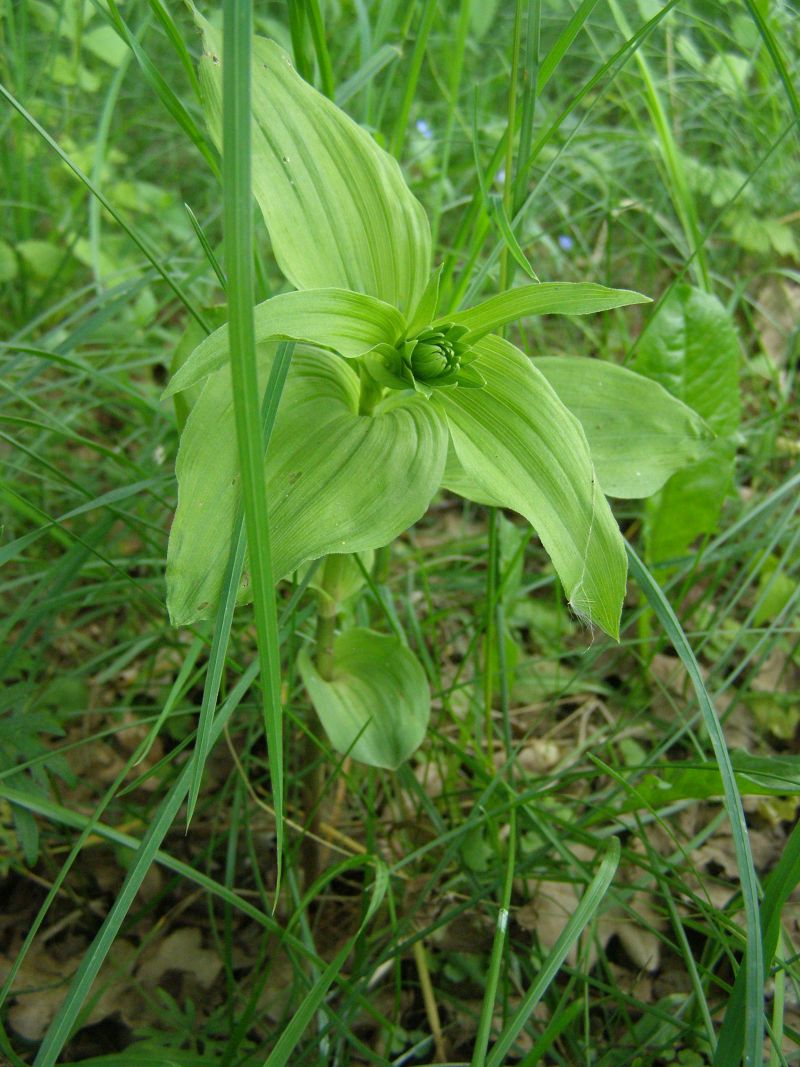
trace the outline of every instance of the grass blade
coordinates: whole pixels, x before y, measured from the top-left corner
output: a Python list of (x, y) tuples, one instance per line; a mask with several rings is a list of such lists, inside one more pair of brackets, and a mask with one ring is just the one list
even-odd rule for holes
[(108, 13), (109, 21), (121, 38), (128, 46), (139, 64), (146, 79), (176, 124), (180, 127), (202, 155), (212, 172), (218, 177), (219, 171), (218, 161), (205, 133), (197, 125), (189, 112), (142, 47), (139, 40), (122, 17), (115, 0), (108, 0)]
[(162, 26), (176, 53), (187, 76), (196, 100), (201, 101), (201, 92), (193, 60), (187, 48), (180, 31), (169, 13), (162, 0), (148, 0), (150, 8)]
[(745, 972), (744, 1067), (752, 1067), (761, 1062), (764, 1028), (763, 1001), (764, 955), (759, 911), (758, 888), (742, 802), (722, 729), (710, 697), (705, 687), (695, 655), (673, 610), (660, 587), (629, 543), (627, 549), (632, 577), (636, 580), (661, 623), (691, 679), (722, 779), (725, 806), (730, 822), (746, 918), (746, 948), (743, 965)]
[(776, 39), (757, 3), (752, 0), (744, 0), (763, 40), (784, 87), (797, 125), (800, 126), (800, 100), (795, 83), (789, 71)]
[(402, 53), (398, 46), (386, 44), (380, 47), (355, 73), (336, 88), (335, 99), (337, 106), (343, 107), (359, 92), (371, 83), (374, 78), (385, 68), (399, 59)]
[(231, 367), (235, 420), (242, 479), (242, 493), (253, 588), (253, 598), (264, 704), (264, 718), (276, 818), (277, 850), (277, 894), (279, 886), (284, 839), (283, 820), (283, 753), (280, 690), (280, 663), (277, 617), (272, 570), (258, 394), (253, 307), (253, 210), (251, 168), (251, 77), (252, 11), (249, 0), (227, 0), (224, 8), (223, 69), (223, 213), (230, 316)]
[[(782, 909), (791, 894), (800, 882), (800, 823), (796, 823), (777, 865), (771, 873), (765, 888), (762, 911), (762, 930), (764, 942), (765, 977), (779, 947)], [(727, 1064), (738, 1062), (741, 1053), (744, 1037), (745, 970), (739, 969), (720, 1032), (714, 1063), (716, 1067), (723, 1067)]]
[(320, 9), (319, 0), (306, 0), (308, 17), (312, 40), (318, 61), (322, 86), (322, 91), (329, 99), (333, 99), (334, 93), (334, 81), (331, 61), (325, 38), (325, 30), (323, 17)]
[[(671, 196), (686, 239), (688, 259), (696, 271), (696, 282), (707, 292), (712, 292), (711, 277), (702, 233), (700, 229), (695, 199), (689, 184), (682, 154), (676, 139), (648, 62), (641, 49), (637, 49), (636, 58), (644, 86), (644, 97), (651, 122), (656, 133), (670, 188)], [(620, 29), (630, 41), (633, 35), (622, 11), (614, 0), (610, 0), (610, 9)]]
[[(516, 840), (516, 811), (512, 808), (510, 816), (507, 859), (501, 906), (498, 914), (485, 992), (472, 1059), (472, 1067), (483, 1067), (490, 1037), (507, 929), (515, 866)], [(487, 674), (491, 673), (487, 667)]]
[(437, 0), (426, 0), (423, 9), (412, 55), (411, 64), (406, 79), (403, 97), (398, 113), (390, 143), (390, 153), (398, 160), (402, 155), (409, 115), (423, 62), (428, 39), (437, 9)]
[(265, 1062), (264, 1067), (285, 1067), (309, 1023), (370, 920), (384, 899), (389, 882), (388, 868), (376, 857), (369, 856), (344, 862), (329, 870), (312, 885), (296, 914), (301, 914), (307, 904), (317, 896), (322, 888), (344, 872), (366, 864), (375, 866), (375, 877), (369, 902), (365, 915), (354, 937), (348, 940), (325, 969), (314, 986), (304, 999)]
[(221, 265), (214, 252), (210, 242), (202, 226), (188, 203), (183, 204), (192, 227), (209, 264), (212, 268), (223, 291), (227, 291), (227, 280)]
[[(162, 802), (134, 857), (120, 892), (74, 976), (67, 994), (47, 1032), (34, 1062), (34, 1067), (53, 1067), (70, 1035), (84, 1002), (133, 901), (150, 867), (188, 792), (192, 770), (191, 765), (187, 764)], [(214, 736), (218, 737), (235, 709), (255, 679), (259, 666), (254, 662), (242, 676), (218, 715), (214, 725)]]
[[(89, 836), (96, 831), (103, 813), (115, 797), (129, 772), (146, 756), (164, 720), (186, 690), (193, 665), (202, 646), (199, 641), (195, 641), (178, 676), (172, 686), (161, 714), (142, 743), (135, 750), (107, 790), (90, 816), (65, 815), (66, 810), (43, 799), (37, 813), (53, 821), (62, 823), (71, 816), (75, 819), (74, 825), (81, 828), (81, 832), (73, 845), (67, 858), (62, 865), (36, 915), (0, 989), (0, 1008), (4, 1004), (19, 970), (33, 942), (76, 859), (80, 854)], [(0, 786), (0, 792), (7, 796), (6, 787)], [(35, 804), (40, 799), (33, 795), (30, 800)]]
[[(187, 808), (186, 822), (188, 828), (198, 798), (205, 764), (209, 752), (216, 705), (245, 555), (246, 543), (243, 513), (239, 513), (216, 620), (198, 725), (198, 732), (192, 761), (194, 769)], [(280, 344), (272, 367), (262, 407), (263, 448), (266, 452), (275, 420), (279, 401), (288, 372), (294, 345), (293, 341)]]
[(599, 908), (612, 881), (620, 859), (620, 846), (618, 838), (613, 838), (596, 874), (571, 917), (558, 938), (542, 968), (537, 979), (524, 998), (517, 1011), (494, 1046), (486, 1062), (486, 1067), (501, 1067), (512, 1045), (538, 1003), (557, 974), (567, 955)]

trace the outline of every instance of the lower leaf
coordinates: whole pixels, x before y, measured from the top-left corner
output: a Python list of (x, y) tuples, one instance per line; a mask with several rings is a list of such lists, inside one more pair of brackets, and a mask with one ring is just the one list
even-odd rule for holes
[[(627, 563), (623, 540), (595, 475), (586, 438), (576, 418), (564, 406), (551, 386), (522, 352), (500, 338), (491, 335), (474, 346), (479, 353), (475, 366), (487, 381), (484, 389), (440, 391), (436, 399), (447, 415), (454, 452), (461, 470), (455, 479), (446, 477), (445, 486), (472, 499), (501, 505), (521, 513), (536, 530), (557, 571), (573, 609), (617, 638), (626, 578)], [(448, 476), (455, 466), (449, 462)]]
[(430, 693), (424, 670), (416, 657), (398, 638), (382, 635), (366, 629), (355, 628), (337, 636), (333, 648), (333, 671), (330, 679), (322, 678), (307, 651), (301, 652), (298, 663), (303, 681), (330, 742), (337, 751), (372, 766), (394, 770), (418, 748), (424, 738), (430, 715)]
[(601, 360), (582, 357), (544, 357), (536, 360), (535, 365), (552, 385), (565, 405), (580, 421), (588, 440), (593, 462), (604, 491), (611, 496), (638, 499), (655, 494), (675, 472), (705, 458), (714, 435), (699, 414), (666, 391), (659, 383), (623, 367)]
[(645, 525), (645, 539), (648, 561), (664, 562), (681, 556), (698, 536), (715, 532), (723, 504), (733, 485), (734, 465), (736, 446), (730, 439), (721, 438), (712, 443), (709, 457), (702, 462), (677, 472), (666, 484), (659, 494), (647, 502)]
[[(375, 298), (359, 293), (334, 288), (290, 292), (275, 296), (257, 305), (254, 310), (254, 325), (256, 342), (278, 339), (303, 342), (336, 352), (348, 358), (355, 358), (382, 343), (395, 344), (405, 328), (403, 317), (395, 308)], [(197, 384), (229, 361), (229, 331), (226, 323), (201, 341), (188, 358), (182, 360), (163, 396), (168, 397)]]
[[(357, 552), (386, 545), (421, 517), (441, 483), (448, 435), (441, 414), (423, 398), (407, 396), (369, 416), (358, 415), (359, 379), (345, 360), (315, 351), (295, 351), (265, 463), (272, 555), (275, 580), (288, 576), (305, 561), (333, 553)], [(173, 624), (181, 626), (213, 614), (219, 599), (240, 496), (230, 377), (226, 367), (209, 377), (186, 423), (176, 465), (179, 487), (178, 506), (170, 535), (167, 566), (168, 607)], [(247, 563), (237, 601), (241, 604), (251, 599)], [(261, 354), (259, 369), (262, 386), (266, 381), (271, 358), (270, 351)]]

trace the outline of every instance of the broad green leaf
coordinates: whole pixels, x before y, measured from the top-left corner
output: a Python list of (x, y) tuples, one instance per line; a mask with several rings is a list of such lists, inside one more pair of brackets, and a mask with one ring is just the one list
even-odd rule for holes
[(673, 475), (659, 493), (647, 502), (645, 526), (645, 534), (648, 558), (655, 561), (664, 561), (681, 557), (697, 536), (716, 531), (722, 506), (733, 486), (734, 464), (736, 445), (730, 439), (720, 438), (711, 443), (708, 458)]
[(566, 696), (593, 693), (608, 695), (608, 690), (596, 682), (588, 681), (572, 668), (568, 668), (560, 658), (546, 659), (540, 657), (526, 656), (516, 666), (515, 677), (511, 691), (512, 699), (518, 705), (552, 701)]
[(701, 417), (692, 409), (671, 395), (656, 382), (617, 365), (596, 359), (545, 357), (535, 360), (535, 367), (543, 373), (564, 404), (579, 419), (588, 440), (593, 463), (605, 494), (624, 498), (642, 498), (656, 493), (676, 471), (697, 461), (707, 455), (712, 433)]
[(649, 298), (633, 291), (612, 289), (592, 283), (567, 283), (558, 282), (527, 285), (501, 293), (472, 308), (457, 312), (449, 317), (449, 321), (469, 327), (471, 333), (470, 340), (474, 341), (513, 321), (529, 316), (547, 314), (580, 315), (594, 313), (628, 305), (649, 302)]
[[(647, 806), (658, 809), (686, 799), (703, 799), (723, 796), (724, 792), (721, 775), (716, 762), (710, 760), (707, 764), (686, 766), (679, 763), (659, 769), (657, 773), (649, 774), (637, 783), (623, 810), (632, 811)], [(767, 757), (752, 755), (742, 749), (731, 752), (731, 760), (738, 788), (742, 796), (775, 796), (800, 794), (800, 757), (783, 755)]]
[(740, 416), (739, 379), (739, 343), (730, 315), (717, 298), (688, 284), (676, 287), (660, 308), (640, 339), (631, 369), (658, 382), (673, 395), (698, 412), (718, 435), (730, 434), (738, 428)]
[(494, 24), (497, 16), (498, 0), (484, 0), (479, 4), (473, 4), (469, 10), (471, 30), (476, 40), (480, 41)]
[(452, 492), (474, 502), (487, 507), (503, 507), (503, 501), (487, 486), (479, 483), (467, 473), (460, 461), (451, 437), (448, 446), (443, 482), (443, 486)]
[[(402, 396), (392, 403), (379, 406), (373, 416), (358, 415), (359, 378), (346, 361), (326, 354), (296, 350), (266, 458), (266, 479), (274, 579), (289, 576), (302, 562), (332, 553), (356, 552), (385, 545), (420, 518), (441, 482), (448, 435), (442, 417), (431, 404), (419, 396)], [(239, 499), (239, 485), (230, 380), (227, 367), (210, 376), (192, 410), (183, 433), (176, 466), (179, 487), (178, 506), (170, 535), (167, 566), (168, 608), (174, 625), (184, 625), (214, 613), (219, 596)], [(263, 388), (271, 361), (271, 347), (260, 355), (259, 373)], [(249, 575), (245, 568), (238, 603), (250, 600)]]
[[(355, 358), (381, 343), (396, 344), (406, 328), (403, 318), (395, 308), (374, 298), (340, 289), (323, 289), (291, 292), (278, 295), (256, 306), (254, 310), (254, 323), (256, 342), (278, 339), (304, 342), (339, 353), (348, 358)], [(168, 397), (195, 384), (229, 361), (229, 326), (224, 325), (202, 341), (175, 374), (164, 394)]]
[(649, 559), (664, 560), (680, 555), (699, 534), (714, 532), (722, 505), (732, 485), (735, 442), (730, 439), (739, 425), (740, 405), (738, 382), (740, 353), (736, 333), (729, 314), (721, 303), (709, 293), (683, 284), (674, 289), (642, 336), (631, 368), (658, 382), (676, 397), (699, 413), (720, 438), (712, 444), (710, 456), (700, 463), (675, 474), (649, 506), (645, 531)]
[(30, 272), (37, 278), (46, 280), (54, 275), (63, 261), (64, 257), (64, 248), (54, 243), (42, 240), (30, 239), (19, 242), (16, 247), (17, 252), (22, 258)]
[(92, 29), (83, 35), (81, 42), (82, 46), (98, 58), (111, 66), (116, 70), (124, 61), (128, 52), (128, 47), (116, 31), (109, 23)]
[[(487, 337), (476, 345), (478, 356), (475, 365), (487, 381), (484, 389), (440, 390), (435, 397), (447, 414), (454, 451), (465, 474), (457, 485), (445, 480), (445, 485), (466, 496), (513, 509), (529, 520), (552, 560), (573, 609), (617, 638), (626, 577), (626, 559), (622, 538), (595, 475), (586, 438), (577, 419), (566, 409), (548, 382), (518, 349), (498, 337)], [(477, 488), (476, 495), (469, 491), (470, 484)]]
[(328, 737), (336, 750), (369, 765), (394, 770), (416, 750), (424, 738), (430, 714), (430, 693), (424, 670), (416, 657), (397, 637), (381, 635), (367, 629), (355, 628), (337, 636), (333, 648), (333, 672), (330, 680), (323, 680), (305, 649), (298, 658), (301, 676)]
[(14, 279), (18, 272), (18, 266), (16, 257), (12, 248), (7, 242), (0, 240), (0, 283), (8, 282)]
[[(423, 209), (410, 192), (397, 162), (377, 145), (371, 136), (338, 108), (299, 77), (286, 54), (273, 42), (256, 36), (253, 43), (253, 188), (271, 237), (274, 253), (281, 270), (298, 289), (343, 288), (374, 296), (407, 313), (417, 305), (431, 271), (431, 230)], [(204, 54), (199, 71), (208, 123), (217, 145), (221, 139), (221, 35), (199, 17), (204, 36)]]
[(786, 571), (783, 567), (792, 567), (789, 559), (784, 560), (772, 554), (767, 558), (762, 566), (757, 595), (758, 600), (753, 618), (753, 625), (759, 627), (775, 619), (788, 608), (790, 603), (797, 593), (799, 583), (796, 578)]
[[(170, 366), (171, 383), (187, 363), (198, 346), (209, 335), (194, 319), (190, 319), (174, 350)], [(172, 394), (178, 428), (182, 432), (189, 413), (201, 391), (202, 383), (198, 381), (190, 384), (182, 389), (168, 389), (163, 398)], [(223, 325), (227, 317), (227, 305), (202, 309), (207, 323), (218, 327)]]

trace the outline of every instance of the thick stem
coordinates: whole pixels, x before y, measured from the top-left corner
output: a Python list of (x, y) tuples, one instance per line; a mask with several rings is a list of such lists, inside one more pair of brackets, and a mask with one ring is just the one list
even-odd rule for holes
[[(319, 803), (326, 783), (319, 749), (314, 740), (313, 733), (309, 732), (305, 738), (304, 764), (311, 768), (306, 774), (303, 792), (303, 803), (307, 815), (306, 832), (302, 848), (306, 887), (310, 886), (318, 876), (321, 870), (323, 857), (320, 841), (322, 821)], [(315, 642), (315, 666), (320, 676), (327, 682), (333, 678), (333, 648), (338, 605), (334, 599), (321, 593), (318, 599), (318, 615)]]
[(320, 599), (315, 644), (315, 665), (320, 676), (326, 681), (330, 681), (333, 676), (333, 644), (335, 635), (336, 605), (329, 602), (324, 602)]
[(375, 407), (382, 397), (384, 391), (383, 387), (376, 382), (363, 365), (359, 365), (360, 389), (359, 408), (358, 413), (361, 415), (372, 415)]
[(377, 584), (385, 584), (388, 578), (391, 559), (391, 544), (375, 549), (375, 554), (373, 568), (373, 578)]

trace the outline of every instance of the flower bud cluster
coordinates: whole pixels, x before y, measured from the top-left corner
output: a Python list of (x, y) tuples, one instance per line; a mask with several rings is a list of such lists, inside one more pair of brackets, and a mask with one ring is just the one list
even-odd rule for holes
[(462, 359), (469, 351), (469, 346), (461, 340), (468, 332), (468, 328), (450, 323), (446, 323), (425, 330), (414, 338), (404, 341), (401, 350), (402, 363), (411, 373), (416, 381), (441, 385), (450, 383), (456, 380), (462, 364)]
[(479, 387), (485, 383), (482, 376), (469, 365), (478, 357), (466, 339), (469, 332), (468, 328), (451, 322), (432, 325), (410, 338), (406, 338), (395, 346), (381, 345), (366, 356), (366, 365), (371, 376), (381, 385), (396, 389), (413, 389), (429, 397), (434, 388), (459, 385)]

